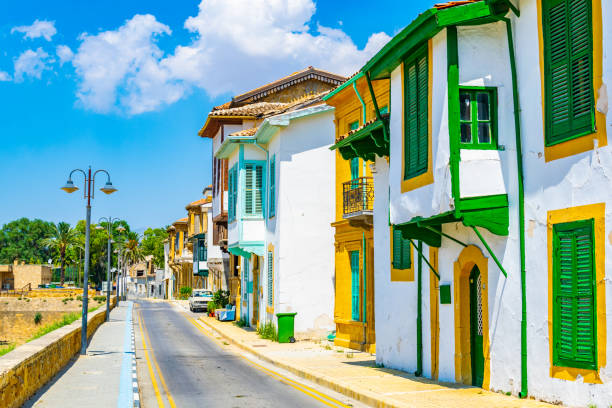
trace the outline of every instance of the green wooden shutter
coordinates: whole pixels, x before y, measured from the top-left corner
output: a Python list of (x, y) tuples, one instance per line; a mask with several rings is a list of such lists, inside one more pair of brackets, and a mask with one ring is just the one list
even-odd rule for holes
[(393, 269), (409, 269), (411, 266), (411, 261), (410, 240), (403, 238), (400, 230), (393, 227), (393, 241), (392, 245), (393, 251), (392, 257), (393, 261)]
[(351, 251), (350, 254), (351, 278), (352, 299), (351, 308), (352, 316), (352, 320), (359, 321), (360, 317), (360, 291), (359, 260), (359, 251)]
[(276, 175), (275, 166), (275, 155), (271, 158), (270, 167), (270, 178), (269, 201), (269, 217), (275, 216), (275, 173)]
[(254, 194), (254, 166), (251, 164), (247, 164), (245, 167), (245, 183), (244, 196), (245, 214), (250, 215), (254, 214), (253, 198)]
[(234, 196), (234, 191), (236, 182), (235, 173), (235, 169), (234, 167), (229, 171), (228, 180), (228, 212), (229, 220), (232, 221), (234, 220), (236, 212)]
[(409, 179), (426, 172), (428, 167), (428, 69), (427, 47), (423, 47), (413, 58), (404, 63), (404, 158), (405, 162), (404, 169), (404, 179)]
[(593, 51), (592, 18), (592, 6), (590, 0), (543, 0), (543, 10), (544, 46), (546, 118), (546, 144), (550, 145), (594, 131)]
[(553, 318), (553, 326), (554, 364), (560, 366), (596, 369), (596, 335), (593, 226), (593, 220), (589, 220), (570, 223), (554, 225), (554, 274), (553, 297), (554, 301)]
[(255, 215), (263, 215), (263, 177), (264, 170), (263, 165), (255, 165), (255, 172), (254, 176), (255, 178), (254, 182), (255, 188), (254, 195), (254, 199), (253, 206)]
[(268, 273), (267, 284), (268, 302), (268, 306), (273, 306), (273, 255), (271, 251), (268, 251)]
[(351, 175), (351, 179), (354, 180), (358, 178), (359, 178), (359, 158), (354, 158), (350, 160)]

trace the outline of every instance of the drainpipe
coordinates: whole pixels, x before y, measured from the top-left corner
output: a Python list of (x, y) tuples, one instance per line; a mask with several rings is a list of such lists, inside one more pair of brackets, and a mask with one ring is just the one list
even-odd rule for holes
[(419, 240), (417, 244), (418, 246), (417, 280), (417, 325), (416, 329), (417, 333), (417, 370), (414, 375), (418, 377), (422, 376), (423, 359), (422, 350), (422, 256), (422, 252), (423, 246), (422, 241)]
[[(513, 36), (511, 20), (505, 17), (499, 19), (506, 23), (508, 45), (512, 80), (514, 118), (516, 145), (517, 177), (518, 190), (519, 232), (521, 273), (521, 304), (522, 308), (521, 317), (521, 390), (518, 395), (522, 398), (526, 398), (528, 394), (527, 353), (527, 316), (526, 293), (525, 228), (524, 191), (524, 183), (522, 149), (520, 112), (519, 97)], [(519, 13), (513, 9), (518, 18)]]
[(363, 323), (363, 345), (364, 351), (366, 351), (367, 337), (367, 327), (366, 329), (367, 319), (366, 311), (367, 303), (367, 282), (366, 275), (367, 277), (366, 255), (366, 251), (367, 247), (366, 243), (365, 232), (362, 232), (362, 259), (363, 281), (363, 319), (362, 317)]
[[(365, 103), (356, 86), (356, 80), (352, 83), (354, 91), (356, 94), (362, 106), (362, 120), (361, 124), (364, 125), (366, 122), (366, 107)], [(366, 162), (367, 161), (363, 160), (362, 168), (363, 176), (364, 178), (366, 175)]]

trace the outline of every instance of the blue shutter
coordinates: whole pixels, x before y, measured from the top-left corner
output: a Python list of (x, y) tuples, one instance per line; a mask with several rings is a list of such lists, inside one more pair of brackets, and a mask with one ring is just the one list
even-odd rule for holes
[(351, 251), (350, 254), (351, 276), (352, 300), (351, 308), (352, 314), (352, 320), (359, 321), (360, 317), (360, 288), (359, 259), (360, 261), (359, 251)]
[(270, 178), (269, 201), (269, 217), (275, 216), (275, 173), (276, 175), (275, 166), (275, 155), (273, 155), (270, 164)]
[(274, 282), (273, 273), (274, 270), (273, 265), (273, 255), (272, 251), (268, 251), (268, 267), (267, 288), (268, 302), (268, 306), (273, 306), (273, 280)]

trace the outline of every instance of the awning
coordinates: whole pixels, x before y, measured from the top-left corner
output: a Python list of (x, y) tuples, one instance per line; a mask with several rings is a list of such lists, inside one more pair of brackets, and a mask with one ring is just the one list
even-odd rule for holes
[(359, 157), (367, 161), (374, 161), (376, 155), (383, 157), (389, 155), (389, 116), (385, 115), (380, 119), (374, 120), (353, 131), (329, 148), (332, 150), (338, 149), (343, 159), (348, 160)]

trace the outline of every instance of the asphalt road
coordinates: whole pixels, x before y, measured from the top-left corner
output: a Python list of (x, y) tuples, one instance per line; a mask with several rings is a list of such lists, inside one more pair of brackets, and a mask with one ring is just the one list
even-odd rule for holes
[[(259, 362), (255, 365), (244, 359), (238, 349), (211, 338), (212, 332), (206, 335), (206, 328), (196, 326), (197, 315), (180, 309), (166, 302), (139, 301), (134, 313), (138, 377), (142, 404), (145, 408), (158, 407), (221, 407), (225, 408), (240, 407), (343, 407), (360, 405), (350, 403), (346, 398), (327, 390), (318, 389), (325, 395), (340, 399), (343, 404), (336, 404), (312, 392), (300, 390), (299, 384), (309, 387), (318, 387), (293, 377), (299, 383), (297, 387), (282, 380), (292, 376)], [(144, 338), (146, 347), (142, 346)]]

